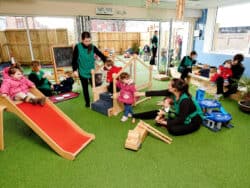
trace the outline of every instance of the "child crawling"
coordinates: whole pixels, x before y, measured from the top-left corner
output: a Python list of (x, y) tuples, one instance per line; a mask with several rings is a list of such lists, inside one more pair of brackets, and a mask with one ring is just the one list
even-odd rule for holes
[(2, 96), (10, 97), (13, 100), (18, 101), (22, 101), (34, 104), (38, 104), (42, 106), (45, 104), (45, 97), (38, 98), (31, 93), (29, 91), (30, 88), (35, 88), (35, 85), (29, 80), (24, 76), (21, 68), (20, 65), (16, 64), (14, 65), (12, 65), (8, 70), (8, 76), (5, 77), (1, 86), (0, 92)]

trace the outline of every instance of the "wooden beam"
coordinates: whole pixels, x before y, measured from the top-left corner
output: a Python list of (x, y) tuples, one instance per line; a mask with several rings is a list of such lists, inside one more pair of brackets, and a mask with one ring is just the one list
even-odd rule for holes
[(4, 133), (3, 120), (4, 122), (3, 117), (3, 113), (6, 108), (5, 106), (0, 106), (0, 150), (4, 150)]
[(161, 140), (169, 144), (171, 144), (171, 143), (173, 140), (169, 137), (159, 131), (146, 123), (142, 121), (141, 122), (140, 120), (139, 125), (144, 128), (149, 132)]
[(183, 20), (184, 15), (185, 1), (186, 0), (177, 0), (176, 7), (176, 20)]

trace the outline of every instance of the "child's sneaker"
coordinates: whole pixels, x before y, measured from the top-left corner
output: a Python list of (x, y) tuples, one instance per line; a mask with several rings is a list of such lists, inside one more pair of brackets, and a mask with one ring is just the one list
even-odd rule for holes
[(131, 112), (130, 114), (129, 112), (128, 117), (131, 118), (132, 116)]
[(222, 94), (215, 94), (214, 99), (216, 100), (220, 100), (222, 96)]
[(36, 105), (38, 102), (36, 98), (31, 98), (27, 100), (29, 101), (28, 102), (34, 105)]
[(121, 118), (121, 122), (124, 122), (128, 120), (128, 117), (124, 116)]
[(37, 103), (42, 106), (46, 105), (45, 104), (46, 98), (44, 97), (39, 98), (37, 99)]

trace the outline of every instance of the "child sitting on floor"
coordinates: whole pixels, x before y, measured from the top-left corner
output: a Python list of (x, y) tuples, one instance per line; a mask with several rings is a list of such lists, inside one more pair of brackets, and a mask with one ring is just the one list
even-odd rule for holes
[(33, 83), (26, 78), (24, 76), (21, 67), (18, 65), (13, 65), (9, 68), (8, 73), (8, 77), (3, 79), (3, 82), (1, 86), (1, 92), (2, 96), (8, 96), (12, 99), (17, 101), (21, 101), (28, 102), (34, 104), (39, 104), (42, 106), (44, 105), (45, 101), (45, 97), (38, 98), (31, 93), (29, 91), (30, 88), (34, 88), (35, 86)]
[(132, 103), (133, 105), (135, 101), (135, 95), (136, 89), (132, 79), (130, 79), (130, 75), (127, 73), (125, 72), (121, 73), (121, 74), (117, 83), (117, 87), (120, 88), (120, 93), (118, 99), (118, 101), (124, 104), (124, 114), (121, 120), (123, 122), (127, 121), (128, 119), (128, 117), (132, 117), (133, 113), (132, 107)]
[(219, 66), (219, 68), (217, 72), (218, 73), (216, 73), (212, 76), (210, 80), (212, 81), (210, 82), (216, 82), (219, 77), (222, 77), (224, 80), (224, 86), (227, 86), (229, 82), (228, 83), (228, 78), (232, 76), (232, 72), (231, 68), (232, 64), (232, 60), (227, 60), (222, 64), (224, 65)]
[(65, 75), (64, 80), (59, 83), (61, 84), (55, 84), (54, 87), (54, 91), (60, 93), (62, 93), (71, 92), (73, 88), (74, 80), (72, 76), (72, 72), (68, 71), (67, 71), (63, 74)]
[(44, 72), (41, 68), (41, 64), (40, 61), (36, 60), (35, 60), (31, 62), (31, 68), (32, 70), (28, 77), (30, 81), (31, 81), (37, 86), (35, 87), (46, 96), (52, 96), (53, 94), (53, 87), (52, 83), (48, 80), (49, 76), (49, 74)]
[(106, 80), (108, 84), (109, 84), (107, 90), (108, 88), (108, 92), (113, 93), (113, 74), (116, 74), (120, 72), (122, 68), (123, 67), (119, 67), (115, 66), (113, 60), (110, 58), (109, 58), (105, 61), (104, 66), (104, 70), (107, 71), (107, 76)]

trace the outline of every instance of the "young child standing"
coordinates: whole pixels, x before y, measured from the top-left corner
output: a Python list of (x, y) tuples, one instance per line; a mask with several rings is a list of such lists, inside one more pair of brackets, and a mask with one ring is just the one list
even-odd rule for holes
[(35, 85), (30, 81), (26, 78), (24, 76), (20, 67), (21, 66), (11, 66), (8, 71), (8, 76), (6, 79), (5, 77), (1, 86), (1, 92), (2, 96), (8, 96), (12, 99), (14, 100), (28, 102), (34, 104), (39, 104), (42, 106), (43, 106), (45, 102), (45, 98), (43, 96), (42, 98), (38, 98), (31, 93), (30, 94), (29, 89), (35, 87)]
[(108, 88), (108, 92), (113, 93), (113, 74), (116, 74), (120, 72), (122, 68), (122, 67), (115, 66), (113, 60), (110, 58), (109, 58), (105, 61), (104, 66), (104, 70), (107, 71), (107, 76), (106, 80), (108, 84), (109, 83), (107, 90)]
[(117, 87), (120, 88), (120, 94), (118, 98), (119, 102), (123, 103), (124, 105), (124, 114), (121, 120), (123, 122), (127, 121), (128, 119), (128, 117), (132, 117), (133, 113), (132, 104), (134, 104), (135, 100), (135, 95), (136, 89), (132, 79), (130, 79), (130, 75), (127, 73), (125, 72), (121, 73), (121, 74), (117, 83)]

